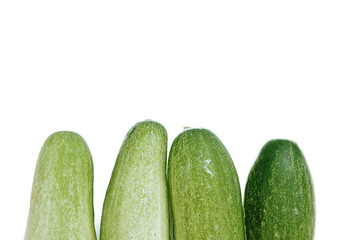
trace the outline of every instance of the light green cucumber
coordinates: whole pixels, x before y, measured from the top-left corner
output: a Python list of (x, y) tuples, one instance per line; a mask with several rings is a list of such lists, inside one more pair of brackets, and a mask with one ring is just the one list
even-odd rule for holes
[(41, 149), (37, 163), (33, 182), (30, 206), (25, 236), (25, 240), (73, 239), (94, 240), (96, 239), (94, 224), (93, 197), (93, 166), (92, 157), (87, 145), (83, 138), (74, 132), (67, 132), (57, 132), (49, 136)]
[(295, 142), (287, 140), (278, 139), (272, 140), (265, 144), (260, 153), (249, 174), (245, 190), (245, 216), (246, 228), (248, 240), (267, 240), (271, 239), (275, 240), (279, 239), (294, 240), (311, 240), (314, 238), (315, 222), (315, 201), (313, 185), (311, 175), (303, 154)]
[(174, 239), (179, 240), (209, 239), (220, 240), (246, 240), (245, 236), (244, 219), (240, 186), (236, 169), (228, 152), (218, 137), (214, 135), (211, 131), (204, 129), (187, 129), (177, 136), (172, 144), (169, 157), (168, 168), (168, 180), (172, 212), (173, 231)]
[(101, 240), (140, 239), (169, 239), (169, 220), (167, 190), (166, 179), (167, 133), (164, 127), (160, 123), (148, 120), (136, 124), (127, 134), (119, 152), (112, 174), (105, 197), (101, 222), (100, 237)]

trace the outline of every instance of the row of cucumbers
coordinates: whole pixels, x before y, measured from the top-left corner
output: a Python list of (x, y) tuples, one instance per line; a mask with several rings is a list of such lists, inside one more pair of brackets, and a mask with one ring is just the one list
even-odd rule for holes
[[(100, 233), (100, 240), (135, 239), (172, 239), (259, 240), (285, 239), (290, 240), (309, 240), (314, 238), (315, 214), (315, 205), (313, 185), (308, 167), (300, 150), (295, 143), (287, 140), (271, 140), (263, 147), (249, 175), (245, 190), (244, 207), (237, 173), (231, 157), (219, 138), (207, 129), (187, 129), (177, 136), (172, 144), (167, 162), (167, 132), (162, 125), (153, 121), (147, 120), (134, 125), (127, 134), (117, 157), (103, 205)], [(47, 139), (42, 148), (37, 163), (32, 190), (30, 208), (25, 236), (25, 239), (41, 240), (46, 239), (80, 239), (89, 240), (96, 239), (94, 223), (93, 198), (93, 166), (92, 157), (84, 138), (73, 132), (56, 132)]]

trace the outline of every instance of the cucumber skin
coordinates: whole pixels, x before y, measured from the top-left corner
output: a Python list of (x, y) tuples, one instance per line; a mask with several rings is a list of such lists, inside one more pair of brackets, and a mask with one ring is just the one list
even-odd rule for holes
[(311, 175), (304, 157), (298, 146), (293, 141), (277, 139), (279, 140), (272, 140), (265, 144), (249, 174), (245, 190), (245, 221), (248, 240), (282, 239), (293, 240), (310, 240), (314, 238), (315, 224), (315, 201), (313, 185)]
[(34, 177), (30, 204), (30, 208), (25, 235), (25, 240), (60, 239), (82, 239), (87, 240), (96, 238), (94, 223), (93, 196), (93, 166), (92, 157), (87, 145), (83, 138), (79, 135), (73, 132), (61, 131), (63, 132), (57, 132), (49, 136), (43, 145), (38, 158)]
[(136, 124), (128, 133), (122, 145), (117, 158), (106, 194), (103, 209), (100, 232), (100, 239), (104, 240), (123, 239), (169, 239), (169, 219), (166, 176), (167, 138), (167, 133), (164, 127), (160, 123), (148, 120)]
[(240, 186), (237, 173), (235, 167), (229, 154), (225, 147), (217, 136), (207, 129), (186, 129), (179, 135), (175, 139), (171, 147), (168, 165), (168, 180), (170, 196), (172, 220), (173, 239), (218, 239), (227, 240), (238, 239), (242, 240), (246, 239), (245, 235), (244, 220)]

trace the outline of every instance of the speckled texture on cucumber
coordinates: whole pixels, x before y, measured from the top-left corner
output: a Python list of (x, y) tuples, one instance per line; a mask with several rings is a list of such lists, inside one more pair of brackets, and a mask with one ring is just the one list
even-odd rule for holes
[(141, 239), (169, 239), (169, 220), (167, 190), (165, 170), (166, 170), (167, 144), (167, 133), (164, 127), (160, 123), (148, 120), (136, 124), (128, 133), (122, 145), (115, 164), (107, 191), (103, 207), (100, 235), (100, 240)]
[(240, 186), (236, 169), (228, 152), (218, 137), (214, 135), (211, 131), (204, 129), (187, 129), (180, 134), (174, 141), (171, 147), (168, 165), (168, 175), (169, 187), (172, 210), (173, 229), (174, 239), (184, 240), (205, 239), (224, 240), (245, 239), (245, 234)]
[(294, 240), (310, 240), (314, 238), (315, 220), (315, 202), (313, 186), (311, 175), (304, 157), (300, 149), (294, 142), (287, 140), (272, 140), (265, 144), (249, 174), (246, 186), (244, 203), (245, 207), (245, 216), (246, 228), (248, 240), (275, 240), (279, 239)]
[(93, 164), (91, 154), (86, 143), (82, 137), (73, 132), (65, 132), (57, 132), (49, 136), (42, 148), (37, 163), (34, 177), (30, 204), (30, 208), (25, 236), (25, 240), (73, 239), (96, 240), (94, 224), (93, 199)]

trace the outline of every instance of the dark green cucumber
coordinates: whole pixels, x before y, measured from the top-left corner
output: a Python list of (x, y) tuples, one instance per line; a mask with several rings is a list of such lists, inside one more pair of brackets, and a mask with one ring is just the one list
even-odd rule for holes
[(236, 239), (245, 240), (245, 234), (240, 186), (236, 169), (228, 152), (218, 137), (208, 130), (204, 129), (187, 129), (177, 136), (171, 147), (168, 165), (168, 180), (172, 210), (173, 232), (175, 239), (187, 239), (191, 240), (198, 239), (212, 239), (231, 240)]
[(30, 208), (25, 236), (25, 239), (33, 240), (66, 239), (82, 239), (87, 240), (96, 239), (94, 224), (93, 199), (93, 164), (91, 154), (86, 143), (82, 137), (75, 133), (71, 132), (56, 132), (48, 137), (41, 150), (37, 163), (34, 177), (31, 197)]
[(300, 149), (294, 142), (287, 140), (272, 140), (265, 144), (260, 153), (249, 174), (245, 191), (245, 201), (244, 199), (246, 229), (248, 240), (267, 240), (271, 239), (302, 240), (310, 240), (314, 238), (315, 220), (315, 202), (313, 185), (311, 175), (304, 157)]
[(100, 239), (105, 240), (124, 239), (128, 240), (133, 239), (169, 239), (169, 220), (167, 190), (166, 179), (167, 133), (164, 127), (159, 123), (152, 121), (145, 121), (136, 124), (128, 133), (120, 149), (113, 171), (104, 202), (101, 222)]

